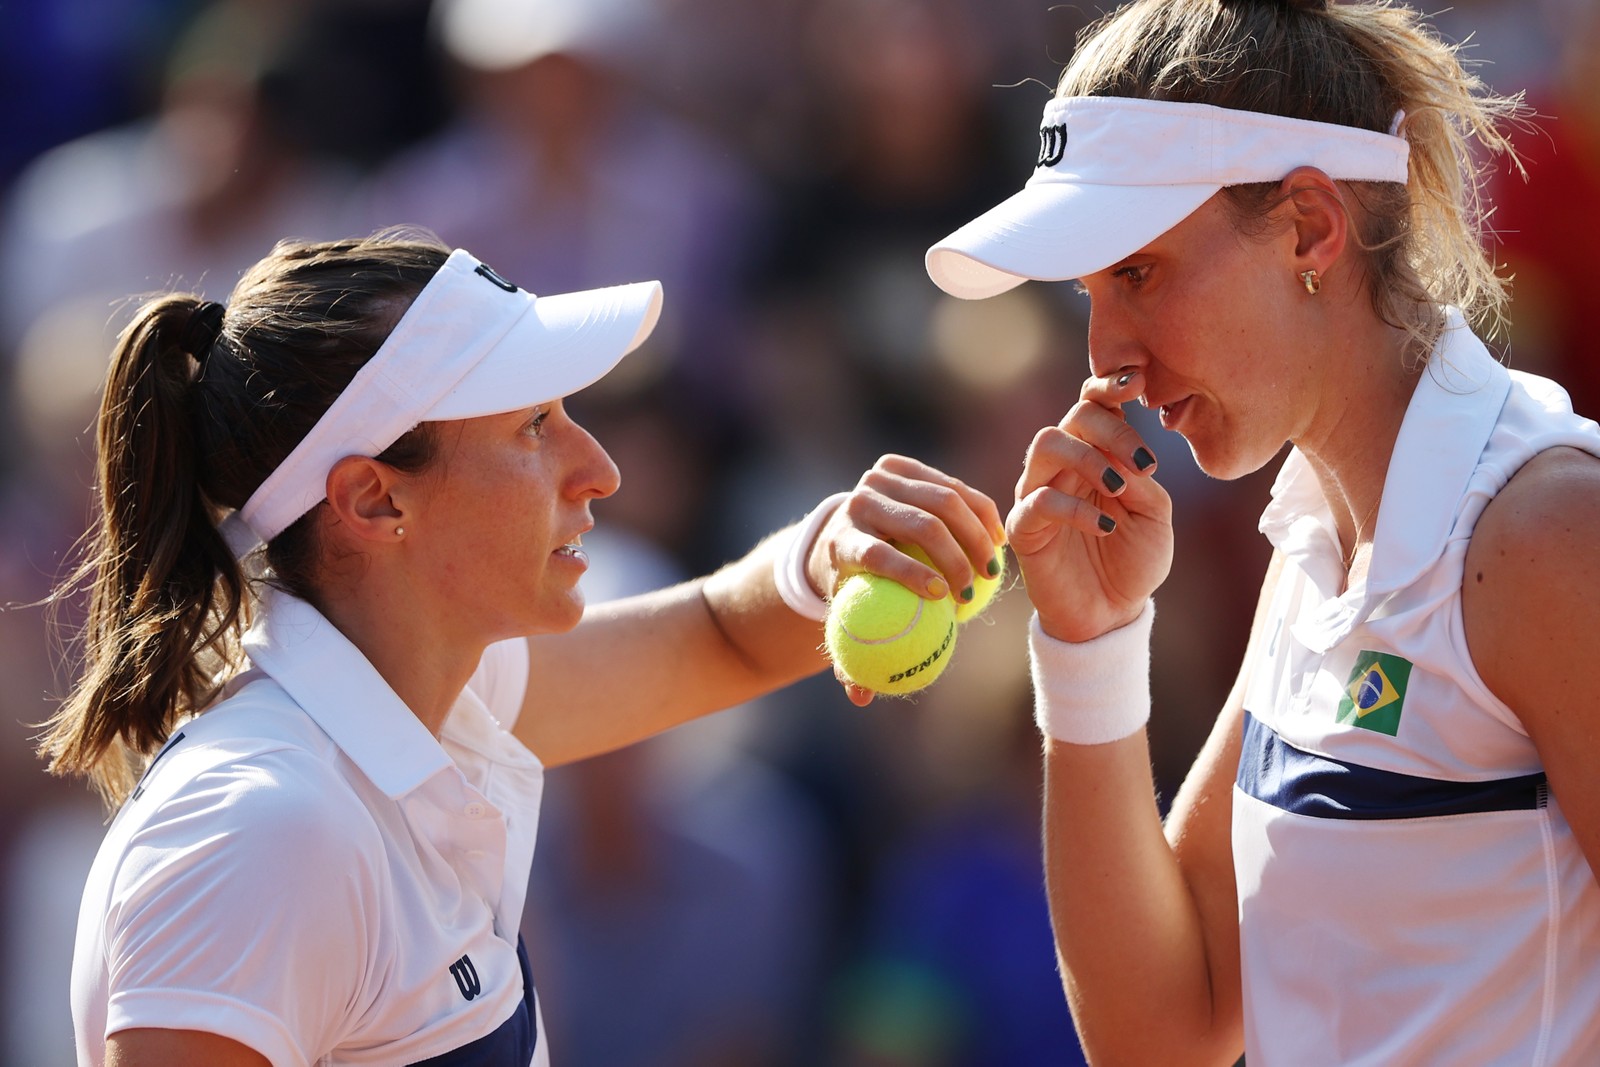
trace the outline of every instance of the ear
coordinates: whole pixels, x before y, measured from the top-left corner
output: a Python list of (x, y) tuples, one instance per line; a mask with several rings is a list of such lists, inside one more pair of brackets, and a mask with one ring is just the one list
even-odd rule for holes
[(370, 457), (347, 456), (335, 463), (326, 480), (326, 498), (339, 526), (348, 531), (349, 536), (362, 541), (392, 542), (397, 539), (396, 529), (404, 525), (404, 514), (400, 501), (400, 474), (388, 465)]
[(1298, 167), (1284, 178), (1281, 187), (1284, 198), (1282, 206), (1294, 233), (1293, 266), (1294, 275), (1306, 270), (1315, 270), (1325, 277), (1343, 255), (1351, 237), (1349, 213), (1340, 188), (1325, 172), (1313, 167)]

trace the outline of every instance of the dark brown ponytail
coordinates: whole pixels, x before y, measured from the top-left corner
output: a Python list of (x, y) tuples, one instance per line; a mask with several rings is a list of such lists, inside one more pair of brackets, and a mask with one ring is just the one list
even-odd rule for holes
[[(86, 774), (112, 804), (127, 796), (144, 764), (184, 718), (203, 710), (242, 661), (239, 638), (251, 611), (248, 579), (217, 528), (221, 518), (244, 502), (308, 431), (374, 352), (450, 251), (430, 235), (389, 232), (362, 239), (326, 243), (283, 242), (241, 279), (226, 309), (191, 295), (167, 295), (144, 304), (120, 336), (110, 364), (97, 426), (99, 514), (74, 573), (51, 597), (55, 605), (87, 586), (89, 614), (80, 639), (80, 682), (50, 721), (39, 748), (53, 772)], [(267, 579), (303, 597), (314, 598), (317, 551), (313, 510), (266, 546)], [(418, 470), (432, 460), (432, 437), (423, 427), (404, 436), (379, 458), (405, 469)]]

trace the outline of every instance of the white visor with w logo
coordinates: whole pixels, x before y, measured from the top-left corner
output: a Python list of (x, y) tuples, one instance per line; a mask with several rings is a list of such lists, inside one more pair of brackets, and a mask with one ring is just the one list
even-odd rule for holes
[(659, 316), (663, 296), (660, 282), (651, 281), (538, 298), (512, 284), (465, 251), (455, 250), (402, 316), (390, 335), (303, 439), (223, 527), (230, 545), (239, 557), (273, 538), (325, 498), (326, 479), (335, 464), (345, 456), (377, 456), (419, 423), (498, 414), (537, 406), (569, 395), (597, 381), (650, 334)]
[(1064, 280), (1082, 277), (1118, 263), (1178, 223), (1226, 185), (1279, 181), (1298, 166), (1314, 166), (1337, 180), (1407, 182), (1409, 143), (1395, 133), (1404, 115), (1397, 115), (1390, 133), (1197, 104), (1105, 97), (1068, 97), (1051, 99), (1045, 106), (1036, 168), (1024, 189), (934, 245), (926, 255), (927, 269), (934, 282), (951, 295), (972, 299), (997, 295), (1027, 280)]

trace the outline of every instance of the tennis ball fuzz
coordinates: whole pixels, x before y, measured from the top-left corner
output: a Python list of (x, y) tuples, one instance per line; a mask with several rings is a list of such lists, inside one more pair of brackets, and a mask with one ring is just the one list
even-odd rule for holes
[[(997, 548), (990, 567), (993, 573), (977, 573), (973, 580), (973, 599), (967, 602), (955, 602), (955, 617), (958, 623), (963, 623), (981, 614), (989, 605), (1001, 587), (1006, 575), (1005, 553), (1003, 548)], [(934, 569), (939, 569), (919, 546), (909, 545), (897, 545), (901, 550)]]
[(890, 579), (866, 573), (851, 576), (834, 595), (826, 623), (826, 647), (835, 665), (855, 684), (877, 693), (896, 695), (917, 691), (934, 681), (948, 665), (955, 644), (957, 629), (954, 602), (947, 597), (936, 601), (927, 600)]

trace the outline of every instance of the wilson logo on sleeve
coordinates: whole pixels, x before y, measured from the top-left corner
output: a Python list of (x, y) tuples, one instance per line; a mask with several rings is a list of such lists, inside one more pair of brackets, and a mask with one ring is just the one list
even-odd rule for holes
[(1336, 714), (1336, 721), (1393, 736), (1397, 736), (1412, 663), (1398, 656), (1365, 650), (1358, 655)]

